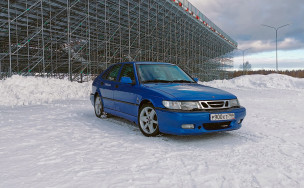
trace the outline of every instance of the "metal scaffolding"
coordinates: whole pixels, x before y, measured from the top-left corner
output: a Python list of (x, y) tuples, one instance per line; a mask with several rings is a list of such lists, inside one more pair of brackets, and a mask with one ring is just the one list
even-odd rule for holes
[(35, 75), (62, 78), (66, 77), (74, 81), (81, 81), (91, 79), (113, 63), (129, 61), (147, 61), (168, 62), (177, 64), (193, 76), (205, 80), (227, 78), (226, 68), (232, 66), (231, 55), (233, 50), (237, 48), (237, 43), (226, 34), (186, 0), (49, 0), (2, 0), (0, 4), (0, 79), (13, 74), (26, 75)]

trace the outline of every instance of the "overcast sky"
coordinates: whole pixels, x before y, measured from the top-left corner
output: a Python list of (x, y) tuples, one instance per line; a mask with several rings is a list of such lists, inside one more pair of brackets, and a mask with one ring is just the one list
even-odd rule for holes
[[(188, 0), (211, 20), (231, 37), (238, 42), (238, 49), (244, 49), (251, 48), (247, 53), (246, 51), (245, 61), (249, 61), (254, 68), (275, 69), (275, 30), (273, 29), (261, 26), (261, 24), (272, 25), (270, 26), (278, 27), (286, 24), (290, 24), (289, 26), (282, 28), (278, 31), (279, 67), (283, 69), (296, 68), (304, 69), (304, 0)], [(240, 63), (242, 63), (242, 57), (237, 57), (240, 53), (239, 51), (235, 56), (234, 61), (235, 67), (238, 68)]]

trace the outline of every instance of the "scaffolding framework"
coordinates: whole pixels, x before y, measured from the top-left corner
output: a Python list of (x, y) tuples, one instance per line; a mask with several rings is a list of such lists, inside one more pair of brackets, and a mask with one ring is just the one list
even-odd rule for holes
[(87, 80), (100, 73), (113, 63), (131, 61), (147, 61), (168, 62), (176, 64), (195, 77), (205, 80), (222, 79), (227, 77), (226, 67), (232, 67), (231, 52), (237, 48), (237, 43), (226, 34), (186, 0), (60, 0), (6, 0), (0, 2), (1, 7), (0, 12), (0, 79), (13, 74), (26, 75), (36, 75), (52, 77), (67, 77), (73, 81), (82, 81), (85, 74)]

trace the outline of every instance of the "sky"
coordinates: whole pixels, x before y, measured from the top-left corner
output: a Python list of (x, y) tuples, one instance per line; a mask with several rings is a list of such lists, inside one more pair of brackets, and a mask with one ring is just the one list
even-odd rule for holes
[[(278, 27), (288, 24), (289, 25), (278, 30), (278, 56), (279, 70), (304, 69), (304, 0), (220, 0), (188, 0), (227, 34), (238, 42), (238, 49), (245, 50), (243, 49), (251, 48), (245, 52), (245, 62), (247, 61), (251, 64), (253, 69), (275, 69), (276, 65), (276, 50), (275, 30), (267, 27), (262, 26), (262, 24)], [(243, 63), (243, 58), (242, 51), (234, 51), (234, 65), (235, 69), (239, 69), (239, 65)]]

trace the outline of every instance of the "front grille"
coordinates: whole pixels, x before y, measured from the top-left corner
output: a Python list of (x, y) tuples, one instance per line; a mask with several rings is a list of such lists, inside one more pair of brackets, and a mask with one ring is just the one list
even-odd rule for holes
[(208, 102), (209, 106), (215, 108), (219, 108), (224, 106), (224, 101), (217, 101), (215, 102)]
[(218, 130), (230, 128), (231, 121), (227, 122), (223, 122), (213, 123), (207, 123), (203, 124), (204, 129), (209, 130)]
[(228, 100), (222, 100), (218, 101), (200, 101), (200, 103), (204, 109), (208, 110), (221, 109), (225, 108), (229, 108), (229, 104)]

